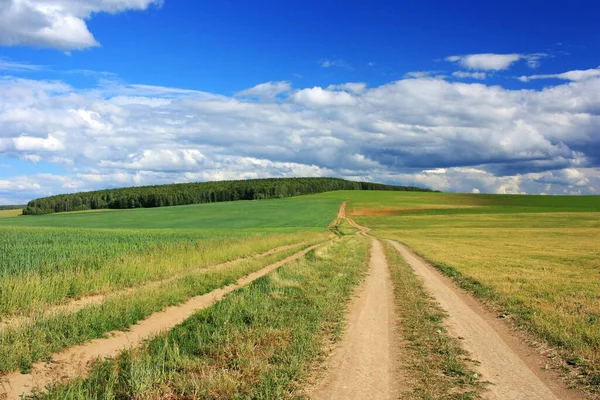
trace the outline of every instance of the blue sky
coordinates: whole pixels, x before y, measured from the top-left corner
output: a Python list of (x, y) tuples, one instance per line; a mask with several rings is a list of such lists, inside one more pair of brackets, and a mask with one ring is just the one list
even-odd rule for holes
[(19, 203), (44, 195), (109, 187), (204, 180), (282, 176), (335, 176), (423, 186), (446, 191), (505, 193), (594, 194), (600, 193), (600, 32), (596, 20), (600, 5), (592, 1), (551, 2), (393, 1), (282, 1), (6, 0), (0, 1), (0, 204)]

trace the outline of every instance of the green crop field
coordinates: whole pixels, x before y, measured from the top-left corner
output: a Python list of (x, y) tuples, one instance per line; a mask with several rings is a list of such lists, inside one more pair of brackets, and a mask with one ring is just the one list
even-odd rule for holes
[(600, 196), (566, 197), (511, 195), (475, 195), (434, 193), (346, 192), (333, 192), (319, 195), (324, 198), (349, 200), (349, 215), (360, 224), (372, 228), (371, 234), (379, 237), (395, 239), (407, 245), (446, 273), (454, 277), (466, 288), (492, 302), (499, 314), (511, 317), (523, 328), (545, 340), (557, 349), (569, 363), (584, 367), (586, 384), (600, 385)]
[(277, 246), (299, 241), (301, 237), (308, 237), (308, 232), (323, 232), (334, 217), (341, 201), (333, 199), (291, 199), (236, 202), (120, 211), (62, 214), (43, 216), (22, 216), (2, 219), (0, 226), (0, 316), (27, 312), (45, 304), (55, 304), (90, 293), (104, 292), (161, 278), (202, 263), (220, 262)]
[(16, 218), (0, 219), (0, 226), (72, 227), (85, 228), (159, 229), (203, 229), (232, 230), (249, 229), (253, 231), (274, 228), (282, 230), (321, 230), (329, 224), (337, 212), (341, 201), (337, 199), (331, 199), (306, 196), (281, 199), (230, 202), (154, 208), (66, 213), (41, 216), (23, 216)]
[[(27, 370), (32, 363), (65, 347), (98, 337), (111, 330), (125, 328), (168, 305), (177, 304), (192, 296), (208, 292), (303, 248), (328, 239), (327, 227), (335, 217), (341, 201), (334, 199), (288, 199), (250, 201), (119, 211), (66, 213), (44, 216), (15, 216), (4, 218), (0, 224), (0, 325), (0, 353), (5, 355), (0, 362), (0, 371), (7, 372), (18, 368)], [(254, 255), (289, 244), (294, 247), (238, 266), (233, 265), (224, 271), (210, 269), (214, 265)], [(71, 312), (67, 307), (73, 302), (91, 296), (108, 296), (105, 302)], [(65, 312), (49, 314), (50, 310), (63, 306)]]

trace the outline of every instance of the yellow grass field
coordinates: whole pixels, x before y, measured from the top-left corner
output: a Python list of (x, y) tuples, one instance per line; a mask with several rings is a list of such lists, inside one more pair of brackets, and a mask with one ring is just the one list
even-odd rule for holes
[[(357, 194), (354, 201), (349, 197), (349, 212), (358, 223), (372, 228), (371, 233), (382, 238), (390, 238), (404, 243), (449, 275), (454, 276), (463, 286), (491, 302), (501, 316), (513, 318), (521, 327), (541, 338), (560, 351), (569, 364), (583, 367), (586, 372), (586, 383), (600, 384), (600, 239), (600, 213), (595, 210), (594, 199), (586, 198), (575, 199), (555, 198), (556, 213), (546, 203), (554, 199), (539, 199), (543, 196), (520, 196), (530, 203), (518, 204), (505, 204), (501, 196), (435, 195), (419, 194), (403, 196), (391, 193), (379, 193), (376, 197)], [(524, 200), (516, 196), (507, 200), (518, 203)], [(465, 203), (474, 206), (465, 209)]]
[(0, 218), (3, 218), (14, 217), (22, 215), (22, 210), (20, 209), (15, 209), (11, 210), (0, 210)]

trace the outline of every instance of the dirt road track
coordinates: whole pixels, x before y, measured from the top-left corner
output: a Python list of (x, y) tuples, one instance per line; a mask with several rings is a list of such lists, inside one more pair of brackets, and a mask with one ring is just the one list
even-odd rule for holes
[(241, 279), (235, 284), (218, 289), (204, 295), (193, 297), (182, 305), (170, 307), (161, 312), (153, 314), (148, 318), (133, 326), (128, 332), (118, 331), (114, 332), (104, 339), (96, 339), (79, 346), (72, 347), (54, 355), (49, 363), (42, 362), (34, 364), (30, 374), (11, 373), (0, 378), (0, 400), (17, 400), (21, 394), (30, 394), (34, 388), (43, 388), (47, 385), (85, 374), (89, 362), (99, 358), (111, 357), (116, 355), (124, 349), (137, 346), (145, 339), (172, 328), (185, 320), (198, 311), (208, 307), (219, 301), (227, 294), (243, 286), (248, 284), (285, 264), (300, 258), (310, 251), (322, 245), (318, 244), (307, 248), (276, 263), (270, 265)]
[(323, 381), (311, 394), (312, 399), (359, 399), (363, 400), (374, 399), (382, 400), (396, 398), (398, 393), (398, 383), (394, 366), (396, 342), (394, 327), (395, 323), (393, 292), (386, 261), (381, 243), (372, 238), (372, 246), (369, 273), (365, 281), (357, 291), (358, 295), (352, 302), (350, 308), (347, 329), (342, 340), (335, 348), (333, 353), (327, 362), (327, 372)]
[(444, 310), (449, 313), (448, 324), (449, 331), (453, 336), (463, 338), (462, 342), (463, 348), (469, 352), (472, 358), (482, 363), (477, 368), (482, 375), (483, 380), (491, 382), (489, 389), (483, 396), (488, 399), (509, 400), (531, 400), (585, 399), (581, 393), (565, 389), (559, 382), (556, 375), (540, 370), (545, 365), (541, 357), (514, 336), (506, 325), (500, 322), (477, 301), (457, 288), (450, 279), (444, 276), (404, 246), (394, 241), (389, 241), (400, 253), (422, 279), (426, 288), (434, 297)]

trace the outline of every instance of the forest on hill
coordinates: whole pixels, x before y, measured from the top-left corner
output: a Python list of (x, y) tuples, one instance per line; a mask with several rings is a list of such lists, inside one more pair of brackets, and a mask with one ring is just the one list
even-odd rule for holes
[(77, 211), (99, 209), (113, 209), (144, 208), (230, 201), (279, 198), (341, 190), (374, 190), (397, 191), (429, 191), (431, 190), (409, 186), (397, 186), (366, 182), (357, 182), (336, 178), (272, 178), (266, 179), (203, 182), (160, 185), (112, 189), (57, 195), (31, 200), (23, 210), (23, 215), (38, 215), (59, 212)]

